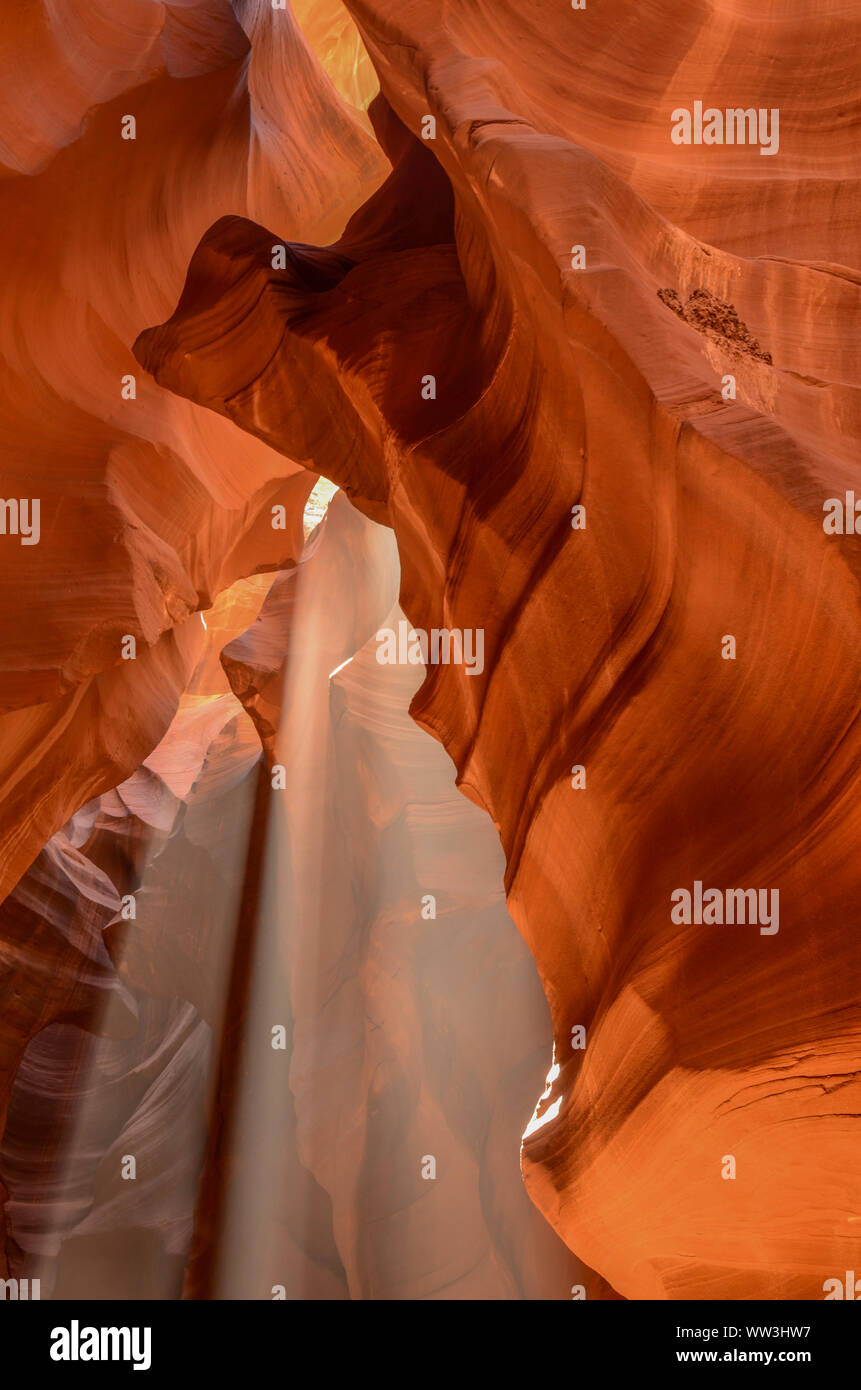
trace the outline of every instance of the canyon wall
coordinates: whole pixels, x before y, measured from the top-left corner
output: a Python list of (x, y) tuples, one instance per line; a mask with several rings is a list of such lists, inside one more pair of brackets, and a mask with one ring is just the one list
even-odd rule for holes
[[(9, 1270), (41, 1271), (51, 1290), (167, 1297), (550, 1298), (819, 1299), (826, 1279), (858, 1267), (860, 1021), (858, 1000), (859, 550), (853, 527), (822, 524), (858, 483), (857, 19), (837, 3), (539, 4), (530, 0), (348, 0), (277, 10), (266, 0), (12, 6), (0, 56), (6, 312), (0, 334), (5, 498), (40, 499), (40, 537), (0, 536), (0, 958), (4, 973), (0, 1166)], [(482, 664), (387, 665), (376, 660), (378, 628), (481, 632)], [(699, 104), (779, 116), (779, 143), (675, 143), (672, 114)], [(307, 544), (302, 512), (318, 474), (341, 489)], [(729, 922), (729, 890), (752, 890), (760, 919)], [(120, 1169), (131, 1153), (145, 1176), (127, 1184)]]
[[(157, 380), (326, 473), (366, 515), (393, 528), (402, 562), (401, 604), (411, 624), (484, 630), (487, 668), (477, 679), (458, 666), (435, 666), (412, 700), (412, 716), (446, 746), (463, 792), (489, 813), (504, 846), (509, 907), (537, 962), (554, 1018), (556, 1066), (522, 1154), (528, 1191), (569, 1245), (627, 1297), (818, 1297), (829, 1273), (854, 1266), (859, 1038), (856, 868), (851, 850), (858, 771), (858, 544), (823, 529), (823, 506), (855, 478), (857, 348), (850, 327), (858, 300), (851, 213), (858, 174), (850, 159), (845, 14), (816, 8), (818, 43), (809, 48), (812, 6), (756, 15), (698, 6), (660, 18), (654, 5), (547, 14), (545, 7), (461, 3), (445, 15), (421, 0), (399, 7), (362, 0), (350, 5), (381, 81), (370, 113), (394, 171), (330, 248), (299, 247), (276, 275), (263, 259), (272, 233), (238, 219), (221, 220), (202, 238), (173, 318), (139, 338), (135, 353)], [(709, 102), (780, 109), (780, 158), (763, 157), (758, 146), (682, 149), (670, 141), (670, 112), (705, 92)], [(679, 920), (672, 894), (695, 886), (778, 893), (778, 929)], [(812, 111), (805, 95), (813, 74), (828, 97)], [(648, 53), (650, 78), (642, 85), (632, 57)]]

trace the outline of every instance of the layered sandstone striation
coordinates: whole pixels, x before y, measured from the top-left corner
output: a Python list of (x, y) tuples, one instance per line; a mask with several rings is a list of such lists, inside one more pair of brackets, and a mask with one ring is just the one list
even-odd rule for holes
[[(356, 111), (339, 96), (287, 10), (277, 15), (270, 5), (197, 0), (168, 5), (149, 0), (7, 5), (0, 54), (0, 157), (3, 161), (4, 365), (2, 396), (3, 498), (40, 503), (39, 543), (0, 534), (0, 810), (2, 814), (0, 896), (7, 893), (53, 833), (88, 799), (116, 785), (137, 768), (168, 728), (200, 653), (200, 611), (238, 578), (295, 563), (302, 546), (301, 511), (314, 479), (275, 451), (201, 408), (161, 390), (139, 370), (130, 348), (141, 329), (171, 311), (190, 256), (203, 231), (225, 210), (265, 219), (291, 237), (328, 240), (385, 174), (387, 164)], [(123, 660), (123, 638), (136, 641), (136, 661)], [(272, 528), (274, 506), (284, 508), (284, 526)]]
[[(7, 9), (0, 46), (4, 293), (0, 405), (5, 531), (0, 536), (0, 1200), (0, 1274), (42, 1276), (46, 1296), (373, 1298), (632, 1298), (822, 1298), (824, 1280), (860, 1267), (858, 1157), (861, 1060), (858, 826), (861, 553), (853, 530), (826, 532), (822, 504), (858, 488), (857, 20), (840, 2), (539, 5), (536, 0), (322, 0), (276, 11), (268, 0), (30, 0)], [(484, 669), (381, 665), (374, 633), (404, 616), (417, 627), (482, 630)], [(675, 144), (671, 115), (699, 104), (779, 114), (779, 144)], [(671, 898), (695, 886), (779, 893), (777, 930), (680, 918)], [(318, 473), (342, 490), (306, 545), (302, 511)], [(39, 504), (37, 543), (11, 524)]]
[[(484, 629), (486, 668), (479, 678), (456, 666), (435, 666), (412, 698), (412, 717), (445, 745), (462, 791), (488, 814), (502, 838), (509, 908), (536, 960), (554, 1019), (555, 1065), (522, 1153), (527, 1190), (569, 1246), (628, 1297), (822, 1297), (823, 1279), (857, 1265), (859, 1035), (856, 830), (859, 759), (858, 542), (823, 532), (822, 504), (857, 481), (858, 361), (851, 327), (858, 310), (854, 80), (847, 60), (854, 22), (839, 5), (706, 7), (490, 5), (467, 0), (440, 13), (429, 1), (350, 0), (382, 88), (369, 113), (394, 171), (330, 246), (293, 245), (280, 272), (266, 258), (277, 228), (225, 216), (202, 237), (173, 317), (137, 340), (135, 355), (158, 382), (337, 482), (358, 509), (394, 531), (402, 568), (400, 603), (412, 624)], [(780, 153), (764, 159), (755, 145), (683, 148), (670, 142), (670, 113), (695, 102), (780, 110)], [(695, 883), (779, 891), (780, 931), (673, 922), (670, 894)], [(572, 787), (572, 766), (586, 768), (587, 787)], [(426, 115), (436, 120), (435, 139), (421, 139)], [(728, 1155), (738, 1166), (734, 1181), (720, 1176)]]

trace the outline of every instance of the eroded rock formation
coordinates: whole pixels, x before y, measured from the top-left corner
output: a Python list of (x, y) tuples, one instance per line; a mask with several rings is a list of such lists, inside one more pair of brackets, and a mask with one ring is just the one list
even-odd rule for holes
[[(156, 388), (138, 369), (129, 348), (142, 327), (170, 311), (182, 285), (188, 258), (202, 233), (226, 208), (279, 224), (287, 235), (327, 240), (382, 177), (386, 162), (355, 114), (337, 95), (288, 12), (277, 15), (269, 5), (208, 0), (172, 5), (140, 0), (96, 4), (5, 6), (0, 133), (4, 163), (2, 244), (5, 270), (2, 398), (3, 498), (39, 498), (41, 535), (36, 545), (0, 537), (0, 807), (2, 811), (0, 893), (8, 892), (48, 839), (86, 800), (124, 780), (165, 733), (197, 657), (200, 611), (239, 576), (294, 563), (301, 548), (301, 511), (314, 478), (217, 417)], [(137, 640), (137, 664), (123, 660), (122, 638)], [(272, 529), (272, 506), (286, 510), (286, 527)]]
[[(596, 5), (360, 0), (278, 11), (264, 0), (18, 7), (1, 60), (5, 292), (4, 498), (40, 498), (39, 544), (0, 536), (1, 956), (10, 1003), (0, 1030), (6, 1254), (13, 1271), (40, 1269), (52, 1291), (100, 1295), (123, 1270), (128, 1296), (378, 1298), (588, 1297), (822, 1298), (823, 1280), (858, 1266), (860, 1028), (858, 999), (859, 551), (853, 528), (823, 528), (823, 505), (858, 486), (857, 80), (847, 60), (859, 23), (838, 4)], [(387, 668), (375, 659), (375, 630), (404, 616), (416, 628), (482, 631), (483, 663)], [(779, 113), (779, 146), (674, 143), (671, 113), (697, 104)], [(772, 894), (770, 929), (673, 912), (676, 894), (698, 888)], [(304, 550), (302, 509), (318, 473), (342, 490)], [(143, 1165), (139, 1187), (118, 1171), (130, 1151)]]
[[(857, 437), (857, 353), (849, 328), (858, 299), (849, 210), (855, 189), (845, 112), (853, 88), (835, 40), (838, 10), (819, 12), (821, 44), (809, 52), (811, 9), (759, 13), (754, 42), (748, 16), (694, 6), (681, 13), (618, 5), (558, 15), (464, 2), (440, 20), (436, 5), (350, 3), (382, 83), (371, 113), (395, 171), (330, 248), (295, 247), (285, 270), (274, 275), (263, 257), (273, 234), (236, 218), (216, 223), (199, 245), (174, 317), (141, 337), (135, 353), (158, 380), (332, 477), (364, 513), (394, 529), (403, 568), (401, 605), (415, 627), (484, 628), (487, 668), (477, 680), (458, 667), (434, 667), (412, 701), (413, 716), (445, 744), (463, 791), (489, 812), (506, 850), (508, 904), (537, 961), (554, 1016), (557, 1069), (522, 1158), (529, 1192), (570, 1245), (627, 1296), (820, 1297), (824, 1278), (854, 1260), (859, 1033), (856, 865), (850, 849), (859, 766), (858, 545), (823, 532), (823, 501), (851, 485)], [(669, 141), (669, 113), (706, 91), (710, 103), (780, 108), (780, 160), (762, 159), (758, 147), (682, 150)], [(696, 883), (778, 890), (782, 906), (779, 933), (673, 922), (670, 895)], [(804, 97), (813, 71), (830, 98), (813, 112)], [(709, 313), (671, 313), (662, 290)], [(571, 765), (587, 768), (588, 789), (572, 788)], [(424, 114), (436, 118), (436, 139), (421, 141)], [(726, 1154), (739, 1165), (736, 1181), (720, 1178)], [(572, 1029), (583, 1026), (588, 1047), (571, 1049)], [(609, 33), (625, 37), (608, 58)]]

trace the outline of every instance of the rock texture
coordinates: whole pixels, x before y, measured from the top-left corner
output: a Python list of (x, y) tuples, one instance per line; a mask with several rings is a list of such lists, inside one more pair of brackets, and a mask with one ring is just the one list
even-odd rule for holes
[[(481, 678), (436, 666), (413, 698), (413, 717), (445, 744), (462, 790), (489, 813), (503, 840), (509, 907), (536, 959), (553, 1013), (557, 1068), (522, 1156), (528, 1191), (569, 1245), (629, 1297), (822, 1297), (823, 1279), (857, 1263), (859, 1036), (858, 870), (852, 850), (859, 762), (858, 544), (823, 532), (822, 504), (857, 479), (857, 304), (853, 80), (841, 7), (670, 7), (607, 5), (584, 10), (462, 2), (441, 16), (430, 1), (349, 3), (380, 77), (381, 96), (369, 109), (394, 173), (329, 248), (294, 247), (285, 270), (273, 273), (264, 256), (273, 233), (238, 218), (221, 219), (200, 242), (174, 317), (139, 338), (135, 354), (157, 380), (333, 478), (365, 515), (394, 529), (402, 566), (401, 604), (413, 625), (484, 628), (488, 666)], [(780, 108), (780, 156), (764, 159), (756, 146), (679, 148), (669, 140), (670, 112), (703, 97), (716, 106)], [(780, 892), (780, 933), (673, 923), (670, 894), (695, 882)], [(583, 764), (589, 786), (572, 788), (571, 766)], [(425, 114), (436, 117), (436, 139), (421, 140)], [(736, 1158), (736, 1180), (720, 1177), (727, 1154)], [(574, 506), (585, 506), (586, 528), (571, 528)], [(588, 1046), (571, 1049), (572, 1029), (583, 1026)]]
[[(224, 209), (266, 219), (293, 236), (329, 239), (384, 174), (386, 163), (354, 111), (340, 99), (289, 15), (260, 4), (205, 0), (166, 5), (147, 0), (5, 6), (0, 66), (0, 156), (4, 160), (2, 250), (5, 269), (2, 396), (3, 498), (39, 498), (42, 534), (36, 546), (0, 534), (0, 895), (8, 892), (54, 831), (88, 799), (123, 780), (158, 742), (170, 722), (197, 656), (200, 611), (238, 577), (294, 563), (302, 546), (301, 511), (313, 480), (282, 456), (208, 413), (157, 388), (139, 370), (129, 348), (142, 328), (170, 311), (182, 286), (187, 261), (202, 232)], [(124, 636), (137, 639), (136, 665), (121, 659)], [(272, 529), (272, 506), (286, 508), (286, 526)], [(123, 139), (124, 117), (134, 116), (136, 139)]]
[[(4, 1272), (37, 1274), (56, 1296), (379, 1298), (822, 1298), (824, 1281), (859, 1267), (861, 1045), (858, 830), (861, 553), (854, 528), (824, 529), (823, 505), (860, 490), (858, 468), (858, 19), (836, 0), (551, 4), (528, 0), (327, 0), (276, 11), (267, 0), (48, 0), (9, 7), (0, 54), (0, 157), (4, 163), (3, 499), (40, 499), (40, 543), (0, 533), (0, 1110)], [(374, 633), (404, 616), (414, 627), (482, 630), (484, 668), (381, 666)], [(674, 144), (671, 113), (696, 104), (779, 113), (780, 146)], [(672, 895), (695, 886), (779, 894), (777, 930), (680, 918)], [(341, 488), (325, 520), (304, 545), (303, 508), (319, 473)]]

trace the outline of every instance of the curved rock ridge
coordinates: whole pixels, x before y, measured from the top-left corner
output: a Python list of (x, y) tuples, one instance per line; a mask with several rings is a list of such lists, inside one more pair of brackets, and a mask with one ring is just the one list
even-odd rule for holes
[(9, 171), (27, 174), (40, 172), (57, 151), (79, 139), (91, 108), (103, 105), (164, 71), (177, 78), (218, 71), (248, 54), (249, 43), (227, 0), (176, 0), (168, 5), (152, 0), (27, 0), (23, 4), (5, 6), (2, 63), (4, 79), (0, 105), (0, 158)]
[[(554, 1020), (555, 1067), (522, 1153), (528, 1191), (570, 1247), (626, 1297), (822, 1298), (823, 1280), (857, 1264), (859, 1030), (856, 831), (859, 764), (858, 542), (823, 530), (823, 504), (858, 483), (857, 274), (848, 212), (857, 186), (841, 6), (811, 8), (756, 7), (595, 7), (579, 12), (465, 2), (440, 14), (427, 0), (350, 2), (381, 82), (371, 114), (394, 171), (332, 246), (293, 245), (281, 271), (265, 259), (274, 234), (235, 216), (217, 221), (197, 247), (175, 315), (139, 338), (134, 352), (156, 379), (335, 481), (366, 516), (393, 527), (402, 565), (400, 604), (414, 626), (483, 630), (484, 672), (435, 665), (412, 700), (412, 716), (444, 743), (463, 791), (490, 814), (506, 852), (508, 907), (537, 961)], [(781, 151), (673, 146), (669, 113), (700, 98), (711, 103), (781, 109)], [(779, 893), (779, 930), (673, 919), (673, 893), (695, 887)], [(810, 62), (829, 101), (812, 111), (797, 74)], [(743, 52), (734, 71), (701, 55)], [(703, 311), (680, 316), (658, 291)], [(623, 58), (606, 53), (613, 17)], [(420, 139), (426, 113), (436, 116), (436, 138)]]
[[(604, 0), (577, 10), (566, 0), (458, 0), (441, 15), (432, 0), (346, 0), (378, 73), (381, 87), (412, 131), (429, 112), (463, 145), (489, 137), (528, 141), (534, 156), (569, 141), (595, 155), (659, 214), (694, 237), (740, 254), (857, 266), (856, 211), (860, 171), (857, 156), (858, 74), (851, 56), (861, 36), (861, 15), (841, 0), (800, 0), (789, 7), (780, 0), (687, 0), (671, 3)], [(672, 114), (697, 102), (705, 109), (779, 111), (776, 153), (760, 156), (760, 142), (674, 143)], [(547, 182), (542, 218), (555, 203), (564, 209), (571, 184)]]
[[(286, 458), (210, 414), (157, 388), (138, 369), (129, 347), (144, 326), (168, 313), (181, 287), (187, 261), (202, 232), (225, 208), (273, 222), (310, 241), (330, 239), (385, 175), (388, 164), (357, 113), (339, 96), (290, 13), (259, 1), (231, 7), (226, 0), (27, 2), (7, 8), (0, 59), (0, 157), (6, 160), (3, 196), (4, 311), (0, 347), (5, 363), (0, 397), (4, 529), (0, 537), (0, 898), (8, 892), (50, 837), (84, 802), (128, 777), (164, 735), (198, 657), (198, 617), (235, 578), (294, 565), (302, 549), (301, 512), (314, 479)], [(136, 661), (123, 659), (128, 636), (137, 643)], [(9, 500), (21, 511), (20, 525), (4, 508)]]

